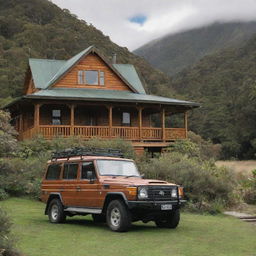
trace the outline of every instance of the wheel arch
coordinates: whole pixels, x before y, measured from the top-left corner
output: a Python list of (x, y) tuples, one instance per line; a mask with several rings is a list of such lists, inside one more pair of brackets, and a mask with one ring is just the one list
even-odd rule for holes
[(54, 199), (59, 199), (61, 202), (63, 206), (63, 202), (62, 197), (60, 193), (50, 193), (50, 194), (47, 201), (45, 209), (45, 213), (43, 214), (47, 215), (48, 213), (49, 206), (50, 202)]
[(103, 207), (102, 212), (104, 214), (106, 214), (106, 211), (109, 203), (114, 200), (118, 200), (118, 199), (123, 201), (125, 204), (126, 205), (128, 206), (128, 201), (124, 193), (122, 192), (110, 192), (108, 193), (107, 193), (105, 198)]

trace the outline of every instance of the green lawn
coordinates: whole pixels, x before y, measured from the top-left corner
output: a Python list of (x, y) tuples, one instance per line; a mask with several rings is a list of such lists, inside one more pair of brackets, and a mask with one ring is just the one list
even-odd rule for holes
[(4, 207), (12, 218), (14, 224), (13, 228), (13, 232), (18, 239), (18, 247), (25, 255), (32, 256), (68, 256), (72, 255), (77, 256), (84, 256), (88, 255), (93, 256), (101, 255), (118, 256), (123, 256), (127, 255), (132, 256), (170, 255), (193, 256), (208, 256), (212, 255), (216, 256), (227, 255), (256, 256), (256, 226), (246, 223), (234, 218), (225, 216), (204, 216), (184, 213), (179, 226), (176, 230), (160, 229), (156, 228), (153, 223), (144, 224), (140, 223), (134, 224), (129, 232), (125, 233), (115, 233), (110, 231), (106, 225), (102, 224), (97, 225), (92, 222), (91, 217), (82, 217), (68, 218), (67, 223), (63, 224), (49, 224), (47, 216), (43, 215), (44, 208), (44, 204), (39, 202), (26, 199), (17, 198), (13, 198), (6, 201), (0, 202), (0, 206)]

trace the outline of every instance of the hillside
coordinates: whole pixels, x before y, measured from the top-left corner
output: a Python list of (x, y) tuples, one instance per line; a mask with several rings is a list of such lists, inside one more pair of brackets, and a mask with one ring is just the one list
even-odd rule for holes
[(18, 97), (22, 92), (25, 72), (27, 65), (28, 57), (39, 58), (62, 59), (67, 59), (91, 45), (95, 45), (98, 48), (107, 56), (111, 56), (116, 52), (118, 62), (123, 63), (133, 63), (144, 77), (149, 89), (153, 93), (157, 93), (159, 84), (165, 85), (169, 83), (169, 78), (159, 71), (155, 70), (143, 59), (129, 52), (127, 48), (120, 47), (112, 42), (108, 36), (106, 36), (92, 25), (86, 23), (86, 21), (80, 20), (66, 9), (61, 9), (49, 1), (45, 0), (0, 0), (0, 86), (1, 90), (0, 99), (3, 103), (5, 97)]
[(173, 79), (172, 86), (179, 92), (202, 103), (202, 107), (199, 111), (195, 111), (192, 115), (190, 128), (206, 138), (210, 138), (217, 143), (222, 143), (224, 155), (224, 157), (256, 158), (256, 57), (256, 36), (246, 43), (243, 47), (236, 49), (228, 49), (212, 55), (205, 57), (196, 65), (180, 73)]
[(246, 42), (256, 31), (256, 22), (252, 22), (248, 23), (229, 23), (221, 24), (217, 23), (210, 26), (195, 29), (173, 35), (169, 35), (151, 42), (134, 51), (134, 53), (145, 58), (154, 67), (170, 75), (172, 75), (196, 63), (200, 59), (205, 56), (213, 53), (220, 49), (239, 46)]

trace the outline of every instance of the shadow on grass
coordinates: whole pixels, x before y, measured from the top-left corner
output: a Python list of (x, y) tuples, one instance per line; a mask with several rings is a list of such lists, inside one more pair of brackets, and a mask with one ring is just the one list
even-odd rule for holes
[[(110, 231), (110, 230), (106, 223), (97, 223), (92, 220), (83, 218), (75, 219), (77, 218), (71, 219), (73, 218), (67, 218), (66, 222), (62, 224), (57, 224), (58, 226), (60, 225), (67, 226), (72, 226), (85, 227), (90, 229), (105, 230)], [(132, 223), (131, 228), (130, 226), (129, 232), (148, 231), (156, 230), (157, 229), (155, 226), (144, 224), (140, 222), (135, 222), (137, 223)], [(39, 219), (32, 221), (35, 223), (45, 225), (45, 224), (56, 225), (56, 224), (52, 224), (48, 222), (50, 221), (46, 218), (44, 219)]]

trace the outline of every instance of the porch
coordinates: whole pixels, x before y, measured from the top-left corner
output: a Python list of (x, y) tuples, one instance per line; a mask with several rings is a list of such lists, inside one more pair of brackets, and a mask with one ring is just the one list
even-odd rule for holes
[(175, 107), (155, 105), (156, 106), (138, 105), (124, 105), (106, 104), (102, 105), (96, 104), (82, 104), (62, 103), (58, 104), (49, 102), (50, 103), (38, 103), (31, 105), (23, 106), (23, 109), (16, 119), (16, 128), (19, 133), (19, 140), (30, 139), (36, 134), (40, 134), (47, 139), (51, 139), (55, 137), (61, 137), (78, 136), (84, 139), (88, 139), (96, 137), (108, 139), (116, 138), (120, 138), (134, 142), (169, 142), (178, 139), (185, 139), (187, 136), (187, 110)]

